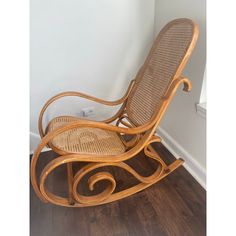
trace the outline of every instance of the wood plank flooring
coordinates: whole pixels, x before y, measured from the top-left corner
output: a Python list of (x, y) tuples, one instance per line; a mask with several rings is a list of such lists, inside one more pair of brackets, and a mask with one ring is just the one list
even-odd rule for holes
[[(206, 192), (186, 170), (181, 166), (180, 168), (156, 184), (141, 192), (127, 198), (108, 204), (94, 207), (80, 208), (66, 208), (49, 204), (42, 203), (36, 196), (32, 188), (30, 192), (30, 235), (33, 236), (120, 236), (142, 236), (146, 235), (165, 236), (202, 236), (206, 235)], [(66, 168), (62, 167), (55, 171), (50, 177), (48, 181), (48, 187), (54, 191), (63, 195), (67, 194), (66, 183)], [(140, 174), (147, 175), (153, 172), (155, 168), (154, 162), (148, 160), (142, 153), (128, 163), (138, 169)], [(111, 172), (117, 178), (118, 189), (125, 188), (135, 183), (136, 180), (122, 170), (117, 168)], [(168, 150), (161, 144), (155, 144), (155, 148), (166, 163), (172, 162), (174, 158)], [(46, 163), (54, 158), (56, 154), (50, 151), (41, 154), (38, 168), (39, 173)], [(86, 192), (86, 188), (82, 186), (81, 190)]]

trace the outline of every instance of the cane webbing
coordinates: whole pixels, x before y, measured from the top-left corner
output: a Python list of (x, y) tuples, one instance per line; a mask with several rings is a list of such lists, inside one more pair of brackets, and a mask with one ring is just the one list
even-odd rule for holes
[(162, 103), (162, 98), (165, 94), (169, 85), (174, 77), (179, 66), (188, 49), (193, 38), (194, 30), (194, 25), (192, 21), (187, 19), (179, 19), (167, 25), (159, 34), (138, 76), (136, 84), (127, 102), (127, 113), (130, 119), (137, 125), (142, 125), (146, 123), (151, 119), (155, 112), (158, 112)]
[[(53, 139), (50, 144), (60, 150), (71, 153), (79, 153), (105, 155), (117, 155), (125, 152), (125, 148), (121, 140), (118, 135), (114, 132), (109, 131), (96, 128), (87, 128), (81, 127), (83, 128), (78, 128), (67, 131), (60, 134)], [(68, 116), (60, 116), (62, 117), (57, 117), (50, 122), (48, 128), (48, 132), (52, 131), (61, 126), (77, 120), (76, 118)]]

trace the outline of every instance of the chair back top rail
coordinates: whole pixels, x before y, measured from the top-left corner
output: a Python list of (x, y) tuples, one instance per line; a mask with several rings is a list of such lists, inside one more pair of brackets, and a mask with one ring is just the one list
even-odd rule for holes
[(163, 109), (161, 108), (165, 99), (166, 94), (170, 92), (171, 85), (174, 80), (180, 76), (195, 46), (199, 32), (198, 27), (192, 20), (184, 18), (177, 19), (170, 22), (160, 31), (150, 51), (148, 56), (136, 77), (136, 82), (128, 98), (126, 106), (126, 111), (129, 118), (136, 126), (141, 126), (151, 122)]

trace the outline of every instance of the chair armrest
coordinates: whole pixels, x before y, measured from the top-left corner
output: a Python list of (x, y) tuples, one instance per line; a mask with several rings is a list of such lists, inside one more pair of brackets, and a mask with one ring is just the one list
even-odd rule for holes
[(124, 127), (120, 127), (102, 122), (97, 121), (85, 120), (77, 120), (64, 125), (63, 125), (56, 129), (52, 131), (51, 131), (44, 136), (42, 140), (43, 143), (46, 144), (52, 139), (56, 136), (69, 130), (73, 129), (86, 127), (86, 128), (90, 127), (91, 128), (97, 128), (101, 129), (115, 132), (119, 133), (132, 134), (138, 134), (143, 132), (146, 130), (146, 126), (135, 127), (129, 128)]
[(71, 91), (60, 93), (54, 96), (46, 102), (41, 111), (39, 117), (38, 123), (38, 127), (41, 138), (45, 135), (42, 125), (43, 116), (46, 110), (49, 106), (51, 104), (57, 100), (64, 97), (73, 96), (84, 98), (101, 104), (109, 106), (115, 106), (125, 102), (127, 99), (135, 83), (135, 80), (132, 80), (130, 83), (128, 88), (124, 96), (121, 98), (117, 100), (113, 101), (108, 101), (97, 98), (93, 96), (88, 95), (80, 92), (72, 91)]
[(182, 84), (183, 82), (184, 86), (183, 90), (186, 92), (190, 92), (192, 88), (192, 86), (191, 81), (187, 78), (183, 77), (179, 77), (175, 79), (174, 79), (170, 85), (166, 93), (162, 98), (162, 99), (167, 100), (173, 97), (176, 92), (176, 91), (180, 85), (181, 84)]

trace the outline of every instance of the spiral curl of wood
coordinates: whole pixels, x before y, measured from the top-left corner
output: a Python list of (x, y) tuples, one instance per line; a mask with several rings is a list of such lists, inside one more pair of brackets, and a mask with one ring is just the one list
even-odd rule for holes
[[(160, 142), (160, 140), (157, 136), (156, 138), (152, 138), (144, 149), (144, 153), (146, 154), (147, 158), (151, 158), (157, 161), (159, 164), (155, 172), (151, 175), (147, 177), (142, 176), (127, 164), (124, 162), (110, 162), (90, 163), (78, 170), (73, 178), (72, 189), (74, 204), (71, 204), (68, 198), (61, 197), (54, 194), (46, 189), (45, 184), (48, 175), (61, 165), (70, 163), (79, 162), (81, 161), (79, 155), (66, 155), (58, 157), (53, 160), (46, 165), (41, 174), (39, 185), (39, 189), (42, 200), (63, 206), (76, 207), (80, 207), (97, 205), (106, 203), (114, 201), (131, 195), (142, 190), (155, 183), (167, 175), (167, 167), (163, 160), (159, 157), (157, 153), (153, 152), (150, 144), (154, 142)], [(136, 178), (140, 183), (130, 188), (123, 190), (119, 192), (115, 192), (116, 186), (116, 181), (114, 177), (108, 172), (101, 171), (96, 173), (89, 177), (87, 184), (90, 191), (93, 191), (96, 183), (100, 181), (108, 181), (109, 183), (106, 188), (99, 193), (95, 195), (89, 196), (85, 196), (77, 192), (77, 189), (83, 177), (95, 170), (96, 170), (102, 167), (117, 167), (122, 169), (126, 171)]]
[[(55, 133), (45, 136), (35, 152), (31, 164), (31, 181), (36, 193), (41, 200), (45, 202), (50, 202), (57, 205), (72, 207), (80, 207), (91, 206), (108, 203), (114, 201), (124, 198), (140, 191), (159, 181), (178, 167), (184, 162), (181, 160), (177, 160), (169, 166), (166, 166), (165, 162), (160, 158), (151, 145), (153, 143), (162, 141), (159, 137), (153, 136), (146, 142), (144, 146), (139, 149), (133, 149), (129, 151), (127, 153), (124, 157), (120, 157), (119, 161), (111, 157), (107, 158), (101, 156), (92, 158), (87, 155), (71, 154), (62, 155), (49, 162), (43, 170), (41, 174), (40, 181), (37, 180), (36, 173), (36, 167), (39, 156), (42, 149), (50, 140), (60, 133), (60, 128)], [(91, 191), (94, 189), (95, 184), (101, 181), (108, 181), (109, 185), (104, 190), (98, 194), (90, 196), (85, 196), (77, 192), (78, 185), (80, 184), (81, 180), (84, 176), (101, 167), (117, 167), (126, 171), (135, 177), (140, 183), (134, 186), (119, 192), (115, 192), (116, 186), (116, 179), (108, 172), (99, 172), (91, 176), (88, 181), (88, 186)], [(45, 182), (49, 174), (61, 165), (65, 164), (70, 165), (75, 162), (87, 162), (90, 161), (90, 164), (88, 164), (79, 170), (75, 175), (71, 174), (71, 178), (69, 186), (69, 197), (67, 198), (56, 195), (46, 189)], [(159, 164), (155, 172), (151, 175), (147, 177), (142, 176), (123, 161), (131, 158), (135, 158), (136, 153), (142, 148), (147, 158), (151, 158), (158, 162)], [(72, 128), (68, 126), (67, 129)], [(126, 155), (130, 152), (130, 155)]]

